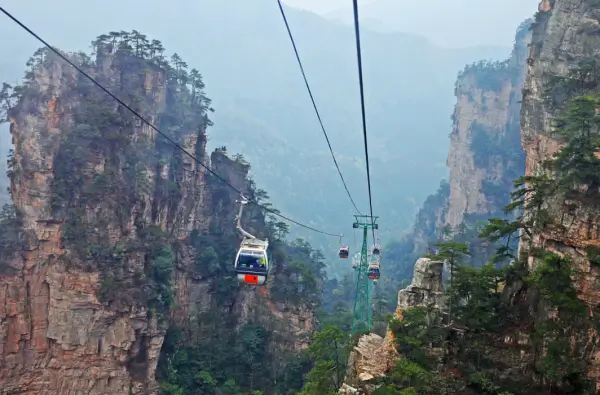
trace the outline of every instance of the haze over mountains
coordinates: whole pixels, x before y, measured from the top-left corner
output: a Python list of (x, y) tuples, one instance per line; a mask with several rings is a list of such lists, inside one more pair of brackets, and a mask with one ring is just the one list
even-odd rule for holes
[[(359, 13), (364, 26), (377, 31), (390, 32), (401, 32), (419, 35), (427, 38), (437, 45), (449, 48), (461, 48), (475, 46), (506, 45), (512, 41), (516, 29), (521, 22), (535, 12), (538, 0), (508, 0), (501, 3), (488, 2), (479, 0), (431, 0), (427, 1), (413, 0), (359, 0)], [(287, 4), (308, 9), (332, 19), (352, 22), (352, 0), (286, 0)]]
[[(226, 145), (231, 153), (242, 153), (251, 164), (258, 186), (267, 190), (275, 206), (288, 216), (326, 231), (350, 233), (353, 210), (334, 167), (303, 82), (275, 0), (194, 1), (190, 0), (106, 1), (88, 4), (74, 0), (57, 0), (48, 8), (40, 1), (5, 0), (3, 6), (55, 46), (65, 50), (77, 50), (88, 47), (93, 38), (108, 31), (135, 29), (162, 42), (203, 74), (208, 95), (213, 101), (215, 126), (209, 130), (210, 147)], [(510, 40), (501, 46), (457, 49), (446, 49), (435, 46), (425, 38), (394, 32), (377, 32), (365, 27), (362, 36), (370, 154), (375, 212), (385, 212), (386, 216), (380, 220), (383, 238), (395, 237), (412, 223), (414, 214), (426, 196), (436, 190), (439, 182), (447, 173), (445, 165), (454, 99), (453, 90), (456, 74), (465, 64), (487, 58), (504, 59), (510, 51)], [(340, 165), (359, 207), (364, 213), (368, 209), (353, 28), (309, 12), (288, 8), (287, 13), (311, 86)], [(26, 60), (40, 45), (5, 17), (0, 24), (0, 34), (11, 39), (1, 41), (0, 50), (11, 55), (0, 60), (0, 78), (11, 83), (21, 75)], [(292, 227), (294, 234), (304, 236), (319, 246), (334, 246), (339, 240), (323, 239), (313, 233)], [(2, 133), (3, 149), (6, 153), (10, 135)]]

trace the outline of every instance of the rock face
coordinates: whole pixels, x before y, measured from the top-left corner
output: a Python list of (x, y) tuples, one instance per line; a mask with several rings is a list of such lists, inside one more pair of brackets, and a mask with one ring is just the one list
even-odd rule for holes
[(521, 93), (526, 71), (527, 46), (531, 38), (529, 30), (530, 20), (520, 26), (516, 35), (514, 48), (510, 58), (503, 62), (494, 63), (482, 62), (467, 66), (458, 77), (455, 91), (457, 102), (453, 116), (453, 129), (450, 137), (451, 141), (447, 164), (450, 170), (450, 189), (445, 224), (451, 231), (456, 232), (464, 221), (472, 217), (485, 217), (501, 213), (504, 205), (508, 203), (507, 196), (512, 188), (512, 181), (523, 174), (524, 156), (520, 147), (520, 120), (519, 116)]
[(410, 266), (416, 257), (423, 255), (426, 251), (432, 240), (436, 240), (445, 226), (447, 212), (448, 210), (448, 201), (450, 193), (450, 184), (443, 179), (436, 194), (430, 195), (425, 201), (422, 208), (419, 211), (416, 218), (415, 225), (412, 236), (409, 241), (412, 243), (411, 249), (413, 255), (407, 268), (408, 273), (406, 277), (410, 277)]
[[(343, 394), (371, 394), (376, 388), (371, 382), (374, 378), (383, 376), (392, 369), (396, 360), (399, 356), (395, 348), (395, 337), (389, 329), (384, 339), (376, 334), (369, 334), (361, 337), (351, 353), (348, 362), (348, 369), (344, 383), (339, 392)], [(442, 271), (443, 263), (426, 258), (421, 258), (415, 263), (413, 279), (409, 286), (399, 291), (397, 309), (395, 315), (397, 319), (402, 319), (402, 312), (408, 308), (417, 307), (440, 308), (444, 302), (444, 291), (442, 279)]]
[[(108, 247), (136, 239), (136, 232), (140, 232), (139, 223), (156, 226), (174, 238), (185, 238), (193, 228), (206, 226), (210, 195), (205, 186), (205, 170), (194, 161), (183, 159), (181, 171), (171, 171), (168, 164), (146, 169), (145, 175), (149, 190), (158, 190), (162, 180), (176, 176), (182, 197), (169, 205), (157, 194), (145, 193), (138, 196), (139, 200), (111, 205), (124, 191), (106, 189), (102, 195), (105, 202), (83, 201), (83, 189), (73, 191), (70, 202), (56, 209), (57, 184), (65, 174), (65, 166), (82, 166), (81, 180), (87, 187), (109, 171), (126, 172), (127, 163), (118, 160), (119, 150), (115, 149), (112, 154), (103, 148), (88, 146), (89, 151), (67, 164), (64, 155), (82, 114), (86, 109), (77, 93), (87, 92), (75, 70), (55, 55), (48, 53), (36, 66), (23, 94), (10, 114), (11, 130), (15, 147), (11, 184), (11, 193), (15, 207), (22, 216), (23, 251), (5, 264), (11, 266), (14, 275), (0, 277), (0, 331), (5, 341), (0, 347), (0, 387), (12, 394), (28, 393), (51, 394), (155, 393), (154, 374), (166, 327), (152, 311), (134, 295), (136, 291), (109, 289), (111, 295), (101, 302), (98, 291), (107, 285), (98, 266), (110, 263), (97, 254), (84, 255), (69, 239), (74, 236), (89, 243), (104, 238)], [(146, 71), (143, 76), (146, 92), (144, 100), (150, 107), (145, 114), (152, 122), (165, 108), (169, 91), (164, 73), (157, 69)], [(125, 85), (118, 73), (126, 67), (118, 63), (127, 59), (113, 53), (98, 57), (95, 75), (114, 87)], [(129, 143), (141, 142), (147, 147), (158, 145), (156, 133), (140, 122), (123, 131)], [(145, 254), (138, 250), (124, 255), (126, 272), (118, 281), (135, 287), (135, 271), (144, 267)], [(182, 145), (193, 152), (204, 152), (205, 137), (196, 127), (181, 134)], [(77, 235), (66, 235), (74, 229), (69, 223), (71, 215), (84, 217), (85, 226)], [(129, 216), (121, 216), (117, 209), (129, 205)], [(119, 295), (131, 302), (118, 303)], [(183, 256), (180, 263), (184, 265), (187, 257)]]
[[(543, 0), (540, 5), (533, 31), (533, 38), (530, 50), (521, 116), (523, 146), (526, 154), (526, 175), (539, 175), (542, 162), (548, 159), (562, 147), (553, 132), (552, 122), (560, 112), (560, 107), (550, 104), (546, 95), (549, 82), (555, 77), (564, 77), (586, 59), (597, 59), (600, 53), (600, 39), (597, 32), (600, 27), (600, 16), (597, 2), (586, 0)], [(590, 311), (594, 311), (600, 302), (600, 297), (598, 276), (600, 272), (597, 265), (589, 261), (584, 248), (600, 246), (598, 235), (600, 220), (598, 209), (577, 201), (568, 201), (554, 199), (547, 202), (547, 209), (552, 219), (565, 227), (559, 231), (546, 229), (534, 235), (533, 246), (539, 246), (572, 257), (578, 274), (574, 281), (579, 293), (579, 297), (587, 304)], [(589, 355), (588, 366), (589, 377), (600, 387), (600, 354), (596, 352)], [(598, 335), (594, 330), (580, 341), (590, 344)], [(566, 100), (569, 95), (552, 97), (558, 102)], [(528, 240), (522, 240), (521, 249), (525, 251)], [(529, 259), (530, 268), (536, 265), (535, 260)]]
[(513, 188), (513, 180), (523, 175), (525, 158), (521, 147), (520, 114), (521, 89), (524, 83), (528, 46), (531, 36), (529, 31), (530, 21), (526, 21), (518, 29), (513, 50), (509, 59), (499, 63), (480, 62), (468, 66), (459, 74), (456, 84), (455, 93), (457, 100), (452, 118), (453, 126), (450, 136), (450, 147), (447, 163), (450, 173), (449, 181), (442, 181), (437, 192), (428, 197), (417, 215), (412, 233), (403, 238), (397, 247), (388, 252), (393, 260), (401, 262), (393, 276), (404, 279), (410, 277), (414, 260), (428, 252), (428, 247), (442, 239), (446, 229), (455, 236), (459, 235), (473, 246), (471, 253), (472, 262), (487, 262), (493, 248), (488, 251), (485, 246), (480, 246), (477, 236), (476, 222), (493, 216), (504, 217), (503, 208), (509, 201), (509, 195)]
[[(69, 55), (86, 71), (199, 159), (204, 167), (171, 146), (154, 131), (83, 78), (73, 68), (51, 52), (37, 51), (24, 85), (15, 90), (18, 98), (9, 115), (15, 151), (10, 170), (12, 199), (18, 215), (19, 246), (0, 253), (0, 392), (10, 394), (157, 394), (155, 371), (168, 323), (179, 325), (192, 335), (202, 314), (210, 310), (243, 322), (252, 314), (249, 303), (268, 307), (267, 321), (276, 314), (294, 323), (278, 326), (293, 350), (306, 344), (301, 338), (312, 331), (314, 315), (303, 307), (294, 308), (270, 304), (268, 290), (247, 289), (233, 293), (233, 304), (221, 304), (215, 296), (213, 280), (198, 270), (193, 234), (210, 234), (235, 249), (239, 242), (234, 226), (239, 195), (207, 172), (207, 166), (247, 196), (254, 199), (254, 186), (248, 178), (249, 164), (229, 158), (224, 150), (215, 151), (209, 159), (205, 153), (208, 101), (203, 95), (200, 77), (184, 74), (177, 63), (166, 71), (162, 55), (152, 58), (128, 46), (97, 43), (95, 61), (84, 55)], [(265, 230), (264, 212), (251, 204), (244, 214), (244, 227), (261, 238)]]
[(340, 394), (370, 394), (376, 389), (371, 380), (377, 377), (381, 377), (392, 368), (396, 354), (394, 348), (393, 342), (389, 343), (383, 338), (376, 334), (368, 334), (360, 337), (357, 344), (354, 348), (349, 357), (345, 381), (339, 390)]
[[(11, 113), (11, 131), (15, 148), (11, 193), (15, 207), (22, 214), (22, 231), (25, 236), (23, 251), (8, 263), (16, 275), (0, 277), (0, 330), (5, 341), (0, 347), (0, 387), (9, 393), (72, 394), (83, 392), (96, 394), (153, 391), (155, 387), (153, 377), (163, 339), (164, 330), (146, 307), (139, 305), (117, 310), (108, 308), (98, 299), (97, 291), (100, 287), (100, 273), (86, 270), (65, 259), (72, 252), (64, 243), (65, 216), (56, 216), (51, 206), (53, 193), (52, 187), (64, 130), (70, 126), (78, 100), (73, 91), (79, 78), (73, 68), (49, 53), (38, 66), (25, 94)], [(153, 94), (148, 99), (160, 104), (165, 99), (164, 74), (148, 72), (145, 77)], [(92, 223), (107, 214), (112, 226), (118, 223), (105, 207), (84, 208)], [(134, 216), (130, 215), (120, 229), (107, 226), (108, 238), (114, 241), (121, 237), (125, 229), (133, 229)], [(87, 170), (92, 174), (101, 174), (108, 159), (99, 154), (90, 158)], [(191, 188), (198, 187), (203, 177), (203, 172), (194, 167)], [(140, 125), (133, 129), (137, 136), (149, 135), (150, 131)], [(142, 266), (141, 257), (131, 256), (130, 267)], [(111, 59), (105, 58), (103, 66), (109, 69)], [(149, 210), (141, 215), (151, 223)], [(205, 202), (199, 198), (197, 208)], [(81, 259), (74, 253), (73, 260)]]
[(401, 318), (403, 310), (412, 307), (422, 307), (439, 309), (443, 306), (444, 300), (444, 289), (442, 280), (443, 262), (434, 261), (428, 258), (420, 258), (415, 265), (413, 278), (411, 284), (398, 292), (398, 306), (396, 312), (396, 317)]

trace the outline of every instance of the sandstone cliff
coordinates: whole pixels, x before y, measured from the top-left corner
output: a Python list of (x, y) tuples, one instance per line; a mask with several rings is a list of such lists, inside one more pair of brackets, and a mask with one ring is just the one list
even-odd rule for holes
[(413, 262), (426, 253), (431, 245), (450, 234), (462, 241), (472, 243), (472, 261), (485, 263), (493, 249), (480, 244), (477, 237), (477, 221), (496, 216), (504, 216), (503, 208), (509, 201), (509, 195), (513, 188), (513, 180), (523, 175), (525, 158), (520, 143), (520, 112), (521, 91), (525, 76), (528, 46), (531, 36), (529, 29), (531, 21), (525, 21), (516, 32), (514, 47), (510, 58), (502, 62), (493, 63), (484, 61), (467, 66), (457, 77), (455, 92), (457, 102), (452, 116), (453, 122), (447, 164), (450, 171), (449, 181), (442, 181), (438, 191), (428, 197), (417, 214), (413, 230), (398, 243), (389, 247), (386, 253), (386, 259), (394, 263), (386, 268), (394, 278), (410, 279)]
[[(522, 145), (526, 155), (525, 174), (528, 178), (525, 217), (517, 220), (522, 230), (519, 256), (526, 258), (526, 268), (517, 262), (500, 275), (492, 273), (492, 268), (470, 272), (478, 276), (492, 275), (495, 288), (485, 285), (482, 301), (497, 299), (496, 306), (477, 312), (475, 321), (462, 317), (463, 329), (451, 326), (443, 328), (448, 347), (444, 349), (443, 363), (434, 372), (443, 373), (456, 366), (461, 384), (467, 383), (468, 391), (481, 391), (483, 384), (474, 377), (491, 377), (498, 391), (504, 389), (516, 394), (543, 393), (600, 393), (600, 356), (597, 346), (600, 295), (598, 291), (598, 230), (600, 223), (598, 216), (597, 141), (600, 81), (597, 65), (599, 50), (600, 15), (597, 1), (543, 0), (532, 26), (532, 41), (529, 45), (521, 114)], [(463, 153), (449, 157), (448, 165), (454, 164), (446, 222), (458, 237), (464, 235), (465, 213), (484, 218), (496, 214), (507, 200), (511, 178), (519, 178), (519, 161), (509, 152), (497, 152), (491, 133), (496, 125), (509, 125), (496, 130), (502, 138), (509, 129), (513, 138), (507, 148), (514, 149), (515, 138), (519, 137), (517, 109), (519, 83), (505, 87), (494, 78), (490, 81), (498, 93), (490, 103), (488, 92), (470, 97), (471, 92), (465, 91), (456, 110), (452, 144)], [(478, 155), (468, 153), (466, 148), (478, 134), (486, 138), (480, 141), (484, 173), (475, 165)], [(494, 325), (483, 331), (477, 321), (492, 311)], [(563, 167), (553, 174), (548, 165), (549, 160), (558, 163), (556, 158), (563, 158)], [(579, 107), (569, 107), (568, 99), (584, 94)], [(468, 68), (457, 87), (457, 93), (469, 82)], [(502, 98), (509, 104), (501, 111), (492, 105)], [(585, 144), (573, 147), (572, 143), (579, 134), (583, 135)], [(478, 286), (470, 282), (465, 293), (474, 292)], [(478, 97), (480, 102), (469, 110), (468, 103)], [(554, 156), (570, 145), (571, 150), (562, 156)], [(522, 66), (525, 60), (522, 45), (519, 58)], [(517, 81), (523, 81), (523, 67), (520, 67)], [(569, 115), (577, 120), (568, 130)], [(582, 183), (577, 173), (590, 174)], [(588, 389), (585, 375), (592, 381), (592, 388)], [(545, 254), (537, 246), (559, 255)], [(506, 285), (502, 291), (499, 285), (499, 278)], [(569, 114), (565, 115), (565, 108), (575, 109)], [(502, 202), (489, 199), (502, 196)], [(495, 65), (501, 72), (506, 65)], [(495, 123), (479, 125), (489, 119)]]
[[(598, 2), (587, 0), (543, 0), (540, 5), (533, 31), (533, 38), (529, 53), (528, 68), (521, 114), (522, 142), (526, 155), (526, 176), (536, 176), (543, 173), (542, 163), (550, 158), (563, 147), (564, 141), (555, 132), (555, 121), (563, 109), (566, 100), (577, 95), (598, 93), (600, 80), (595, 69), (584, 71), (584, 63), (595, 64), (600, 52), (600, 40), (597, 33), (600, 28), (600, 15), (598, 11)], [(586, 253), (586, 248), (598, 246), (598, 229), (600, 222), (597, 204), (584, 199), (566, 197), (560, 193), (546, 201), (544, 206), (554, 226), (542, 226), (534, 232), (533, 247), (541, 246), (572, 258), (576, 269), (574, 280), (580, 299), (584, 301), (592, 319), (598, 315), (597, 307), (600, 302), (598, 267), (593, 258)], [(593, 344), (598, 328), (595, 323), (592, 328), (576, 330), (577, 334), (572, 339), (574, 347), (583, 346), (587, 350), (580, 355), (587, 363), (588, 376), (596, 383), (596, 389), (600, 389), (600, 355), (595, 347), (589, 348), (585, 344)], [(557, 87), (556, 80), (576, 80), (579, 73), (581, 80), (568, 89)], [(520, 246), (522, 252), (526, 252), (530, 239), (524, 238)], [(534, 269), (539, 262), (531, 256), (529, 262), (530, 269)]]
[[(311, 332), (313, 316), (310, 306), (300, 302), (294, 309), (276, 301), (268, 289), (239, 288), (231, 272), (231, 260), (240, 240), (234, 230), (238, 195), (207, 172), (205, 168), (177, 150), (49, 50), (39, 50), (31, 60), (24, 84), (13, 89), (8, 113), (15, 150), (9, 168), (14, 209), (8, 207), (2, 214), (0, 281), (0, 388), (6, 394), (126, 394), (157, 393), (155, 373), (167, 327), (179, 326), (186, 334), (183, 344), (194, 344), (208, 313), (228, 318), (234, 327), (226, 330), (227, 334), (252, 319), (264, 326), (273, 324), (286, 343), (271, 339), (270, 348), (297, 349), (304, 346), (303, 336)], [(201, 76), (175, 55), (169, 63), (162, 55), (162, 46), (135, 31), (105, 34), (95, 41), (95, 60), (82, 53), (68, 55), (81, 67), (219, 175), (252, 199), (257, 189), (248, 178), (249, 164), (229, 158), (223, 149), (207, 157), (205, 149), (210, 101), (204, 96)], [(250, 205), (244, 215), (245, 226), (260, 237), (269, 231), (263, 210)], [(274, 263), (282, 263), (286, 255), (276, 257)]]
[(457, 101), (453, 116), (453, 129), (450, 135), (450, 149), (447, 162), (450, 172), (450, 189), (445, 224), (455, 234), (463, 223), (473, 217), (482, 218), (499, 214), (508, 201), (507, 196), (512, 188), (512, 181), (522, 175), (524, 170), (524, 156), (520, 147), (520, 120), (519, 116), (521, 93), (525, 75), (528, 44), (531, 38), (529, 30), (530, 22), (526, 21), (520, 26), (516, 34), (514, 48), (510, 58), (500, 63), (480, 62), (468, 66), (459, 74), (455, 90)]
[(447, 231), (458, 241), (468, 242), (471, 250), (471, 264), (480, 265), (487, 263), (496, 248), (478, 239), (478, 221), (493, 217), (506, 217), (502, 209), (508, 203), (514, 180), (522, 176), (524, 172), (524, 154), (520, 144), (520, 115), (521, 90), (524, 82), (528, 47), (531, 37), (529, 29), (532, 21), (525, 21), (518, 29), (512, 54), (506, 61), (497, 63), (481, 62), (466, 67), (459, 76), (455, 88), (457, 103), (452, 118), (454, 122), (447, 164), (450, 170), (450, 190), (443, 229)]

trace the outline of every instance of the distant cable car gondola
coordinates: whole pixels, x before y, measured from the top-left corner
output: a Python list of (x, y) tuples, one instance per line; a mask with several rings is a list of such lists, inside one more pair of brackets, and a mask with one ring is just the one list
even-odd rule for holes
[(379, 234), (378, 230), (376, 230), (376, 235), (374, 240), (374, 244), (373, 251), (372, 250), (373, 255), (379, 256), (380, 255), (380, 251)]
[(243, 208), (248, 202), (242, 195), (242, 199), (239, 201), (240, 207), (239, 213), (236, 219), (236, 227), (243, 237), (241, 244), (235, 259), (235, 269), (237, 276), (238, 283), (244, 283), (262, 285), (266, 282), (269, 271), (269, 262), (267, 253), (268, 245), (268, 240), (261, 240), (247, 232), (241, 227), (241, 221)]
[(344, 244), (342, 244), (343, 234), (341, 234), (339, 243), (340, 243), (339, 253), (339, 257), (343, 259), (347, 259), (349, 255), (349, 246)]
[(373, 249), (373, 255), (380, 255), (380, 245), (378, 244), (376, 244)]
[(349, 247), (346, 245), (341, 245), (339, 251), (339, 257), (343, 259), (344, 259), (348, 258), (349, 254)]
[(376, 262), (371, 262), (368, 267), (368, 269), (367, 276), (372, 280), (378, 280), (380, 277), (380, 268), (378, 263)]

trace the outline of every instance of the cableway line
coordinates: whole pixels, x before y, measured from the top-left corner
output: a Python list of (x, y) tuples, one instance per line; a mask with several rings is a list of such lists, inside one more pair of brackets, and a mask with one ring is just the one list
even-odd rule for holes
[[(49, 49), (60, 57), (99, 88), (124, 107), (164, 138), (176, 148), (189, 157), (206, 170), (222, 182), (238, 193), (243, 197), (243, 193), (199, 160), (180, 145), (174, 141), (161, 131), (153, 124), (147, 120), (140, 114), (112, 93), (106, 88), (69, 59), (60, 51), (56, 49), (43, 39), (10, 13), (0, 6), (0, 11), (29, 33), (29, 34), (42, 43)], [(301, 223), (281, 214), (277, 211), (264, 206), (255, 201), (246, 198), (248, 202), (257, 206), (269, 213), (301, 227), (327, 236), (339, 237), (340, 234), (329, 233)]]

